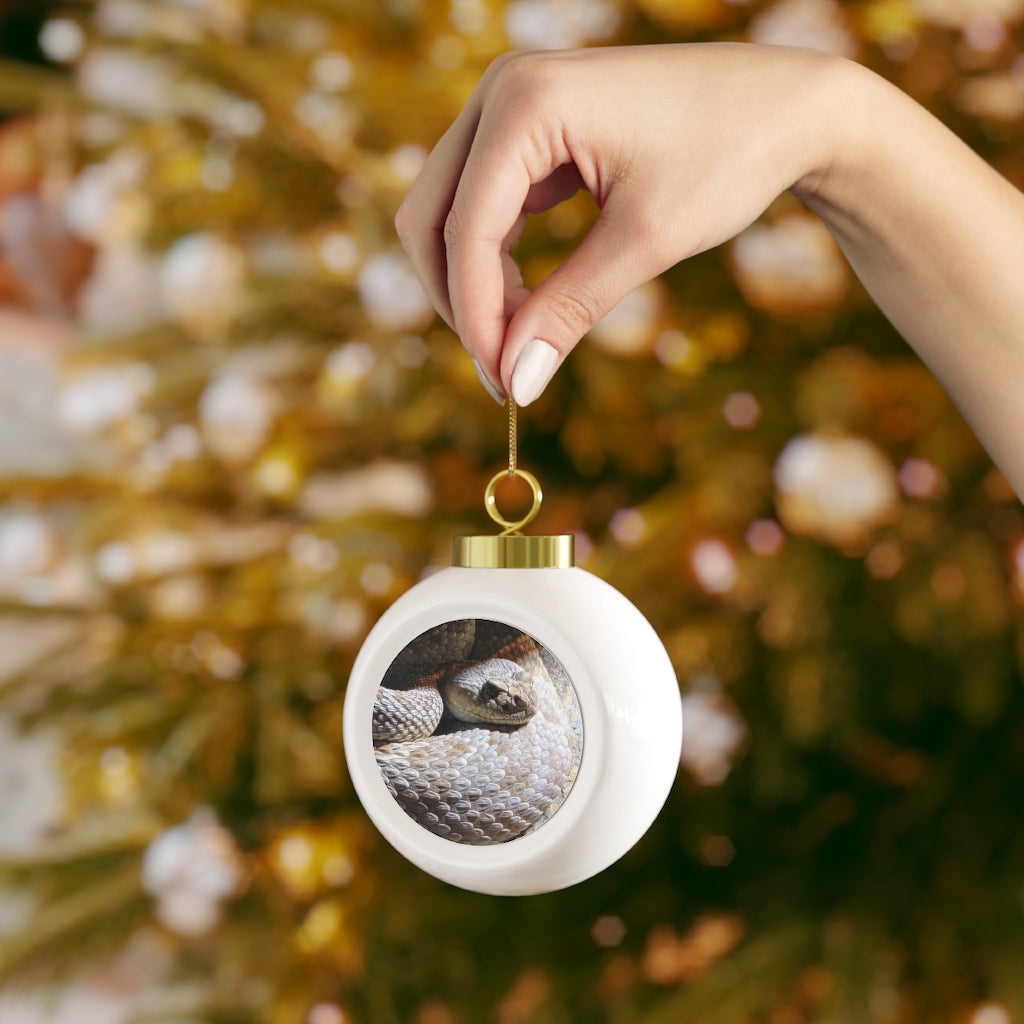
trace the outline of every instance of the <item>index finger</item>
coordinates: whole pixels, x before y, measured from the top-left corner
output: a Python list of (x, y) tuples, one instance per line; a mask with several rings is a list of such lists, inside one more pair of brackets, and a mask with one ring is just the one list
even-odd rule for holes
[(491, 80), (506, 58), (497, 58), (483, 75), (463, 109), (432, 150), (396, 214), (395, 224), (398, 235), (431, 302), (449, 325), (455, 329), (448, 290), (444, 230), (466, 159), (470, 151), (479, 123), (484, 96)]
[(464, 344), (494, 381), (499, 379), (499, 360), (507, 324), (506, 311), (507, 252), (509, 239), (517, 234), (525, 210), (530, 206), (533, 187), (546, 180), (570, 159), (556, 145), (538, 144), (544, 133), (536, 119), (512, 118), (489, 112), (485, 106), (445, 224), (447, 287), (455, 326)]

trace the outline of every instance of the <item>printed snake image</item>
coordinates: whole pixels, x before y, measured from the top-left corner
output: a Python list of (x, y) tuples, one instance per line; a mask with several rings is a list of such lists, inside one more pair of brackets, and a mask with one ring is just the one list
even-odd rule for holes
[(468, 845), (491, 845), (519, 837), (546, 819), (567, 792), (579, 762), (578, 711), (571, 715), (536, 643), (530, 637), (497, 623), (469, 619), (444, 623), (419, 636), (396, 657), (378, 690), (372, 714), (376, 761), (388, 790), (406, 813), (433, 834)]

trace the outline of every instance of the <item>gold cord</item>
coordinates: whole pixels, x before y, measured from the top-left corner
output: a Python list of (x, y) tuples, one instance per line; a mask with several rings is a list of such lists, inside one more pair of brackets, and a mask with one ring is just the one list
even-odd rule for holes
[[(503, 528), (502, 536), (514, 535), (523, 527), (533, 520), (539, 510), (542, 499), (541, 487), (535, 476), (517, 467), (517, 406), (510, 395), (506, 401), (508, 416), (508, 434), (509, 448), (508, 471), (499, 471), (488, 484), (485, 491), (485, 506), (490, 517)], [(533, 502), (529, 511), (519, 520), (507, 520), (502, 516), (497, 507), (495, 492), (499, 482), (506, 477), (510, 480), (519, 477), (527, 483), (533, 495)]]
[[(543, 497), (540, 484), (535, 476), (517, 466), (517, 406), (510, 396), (506, 402), (509, 448), (508, 469), (501, 469), (489, 480), (484, 493), (484, 503), (488, 515), (502, 530), (497, 536), (462, 536), (452, 538), (452, 565), (460, 568), (481, 569), (502, 569), (571, 568), (574, 564), (574, 537), (570, 534), (555, 536), (524, 536), (520, 531), (534, 520), (540, 509)], [(503, 482), (517, 477), (524, 482), (532, 494), (532, 504), (528, 511), (518, 519), (506, 519), (497, 506), (496, 491)]]
[(509, 463), (508, 474), (510, 479), (516, 475), (517, 463), (517, 405), (510, 394), (505, 401), (508, 412)]

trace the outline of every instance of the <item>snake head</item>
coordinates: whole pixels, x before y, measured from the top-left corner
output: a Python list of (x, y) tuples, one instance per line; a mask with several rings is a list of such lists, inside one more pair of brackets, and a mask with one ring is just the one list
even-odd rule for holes
[(494, 721), (522, 722), (531, 718), (535, 710), (535, 697), (531, 678), (524, 672), (520, 671), (512, 675), (505, 674), (489, 675), (479, 688), (479, 700), (482, 705), (493, 710), (498, 717)]
[(491, 659), (486, 661), (459, 666), (441, 686), (448, 710), (457, 718), (469, 722), (515, 725), (528, 721), (536, 711), (536, 696), (531, 676), (515, 663), (504, 659)]

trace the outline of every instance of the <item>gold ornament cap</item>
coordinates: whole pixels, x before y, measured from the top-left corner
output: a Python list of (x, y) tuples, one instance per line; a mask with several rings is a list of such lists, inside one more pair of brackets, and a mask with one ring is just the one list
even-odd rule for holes
[[(540, 485), (536, 477), (512, 464), (507, 472), (503, 470), (492, 478), (485, 491), (485, 506), (490, 517), (504, 529), (501, 534), (494, 536), (455, 536), (452, 541), (452, 563), (454, 567), (477, 568), (574, 568), (574, 536), (570, 534), (562, 535), (520, 535), (519, 530), (533, 520), (540, 508), (542, 497)], [(497, 509), (495, 493), (499, 481), (515, 477), (523, 479), (530, 487), (533, 494), (533, 503), (529, 511), (519, 521), (511, 521), (504, 518)]]
[(456, 567), (477, 568), (574, 568), (574, 535), (537, 535), (529, 536), (504, 534), (496, 536), (455, 536), (452, 540), (452, 565)]

